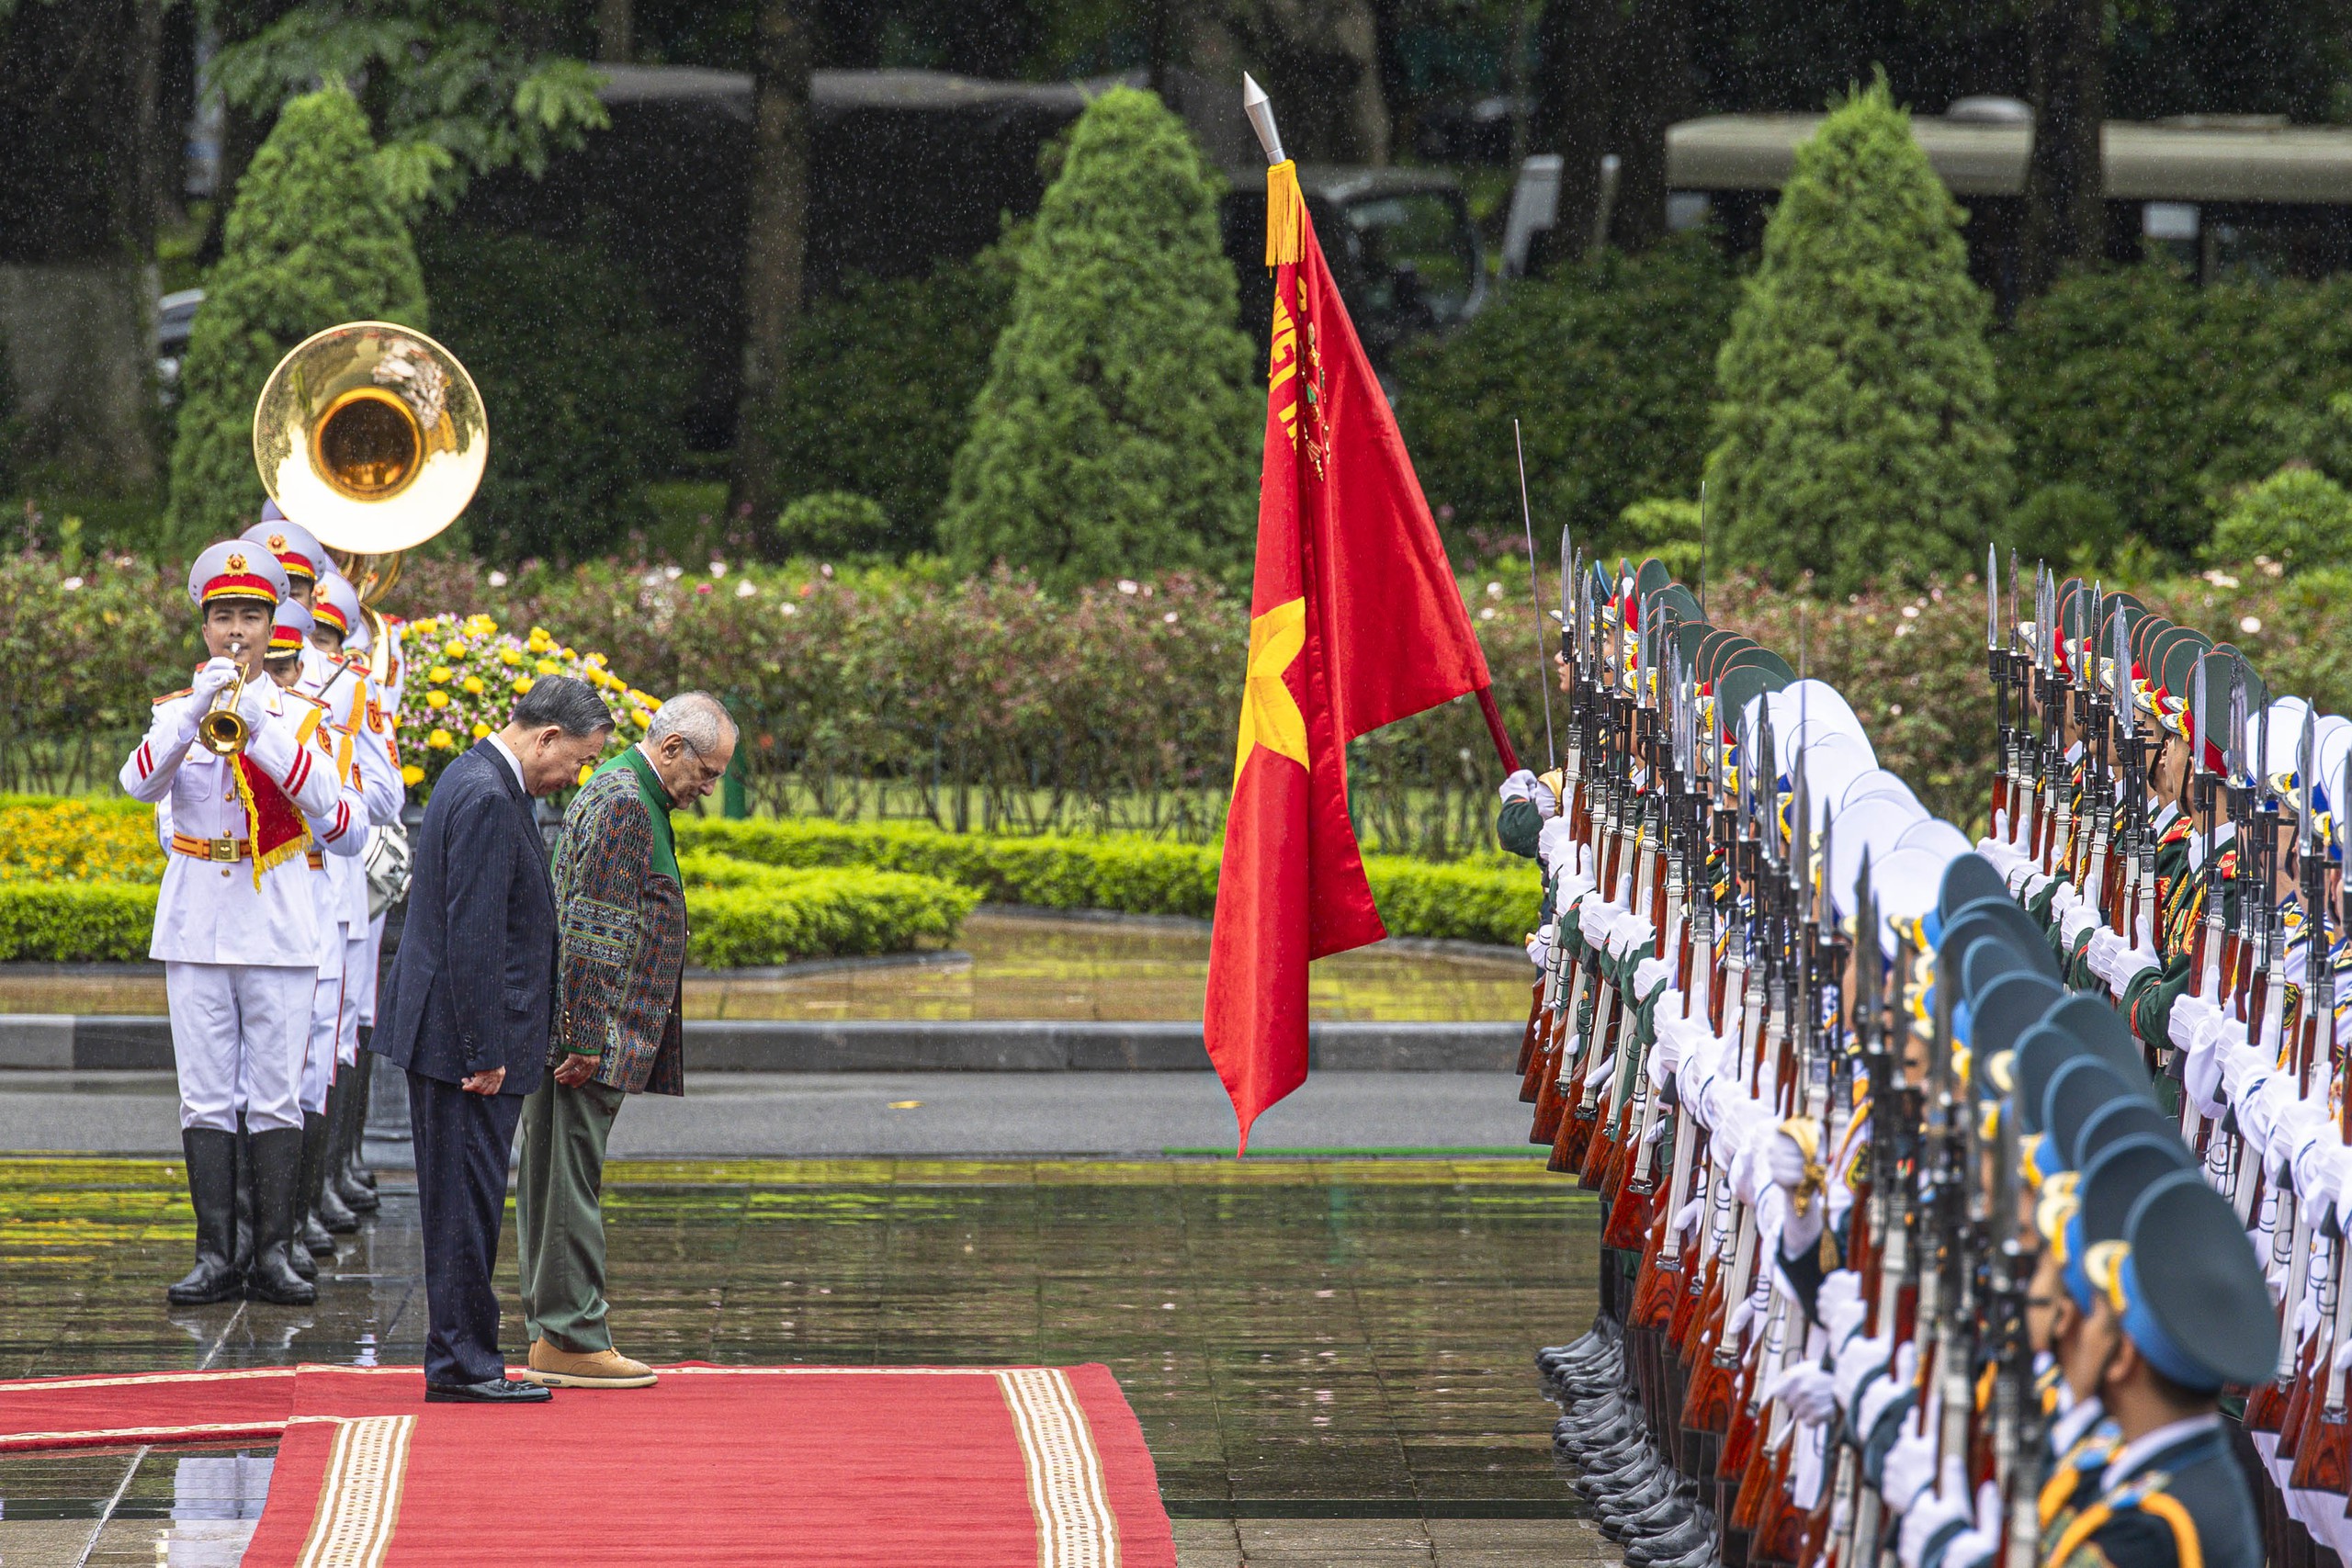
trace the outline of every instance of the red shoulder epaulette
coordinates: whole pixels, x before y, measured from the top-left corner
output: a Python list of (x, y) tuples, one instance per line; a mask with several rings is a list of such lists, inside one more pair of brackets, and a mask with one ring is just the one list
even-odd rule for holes
[(159, 705), (193, 694), (193, 688), (189, 687), (167, 694), (153, 699), (153, 705)]

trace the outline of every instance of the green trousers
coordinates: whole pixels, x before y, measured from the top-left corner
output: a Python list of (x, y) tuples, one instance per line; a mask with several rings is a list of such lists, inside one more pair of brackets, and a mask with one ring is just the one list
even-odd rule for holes
[(574, 1089), (559, 1085), (551, 1075), (524, 1101), (516, 1202), (518, 1276), (525, 1319), (530, 1337), (579, 1355), (613, 1348), (606, 1319), (605, 1237), (600, 1206), (602, 1178), (609, 1132), (626, 1093), (592, 1081)]

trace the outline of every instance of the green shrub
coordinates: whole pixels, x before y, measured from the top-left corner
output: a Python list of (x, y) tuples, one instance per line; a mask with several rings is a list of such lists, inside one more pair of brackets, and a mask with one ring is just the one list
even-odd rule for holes
[(1182, 566), (1241, 575), (1249, 557), (1261, 405), (1249, 341), (1235, 325), (1236, 281), (1218, 238), (1217, 180), (1178, 118), (1151, 94), (1121, 87), (1094, 99), (1071, 130), (1060, 174), (1046, 191), (1021, 254), (1012, 305), (955, 468), (939, 541), (960, 566), (975, 571), (1002, 560), (1057, 588)]
[(0, 882), (0, 962), (115, 962), (142, 960), (148, 955), (158, 891), (153, 883), (37, 882)]
[(2311, 283), (2195, 285), (2162, 264), (2151, 264), (2073, 276), (2020, 311), (2013, 329), (1996, 341), (2005, 423), (2015, 438), (2019, 478), (2030, 488), (2071, 480), (2108, 499), (2120, 512), (2123, 528), (2184, 563), (2206, 544), (2222, 502), (2235, 487), (2259, 479), (2293, 457), (2306, 457), (2340, 480), (2352, 480), (2352, 453), (2326, 429), (2321, 412), (2352, 385), (2352, 274)]
[(2312, 468), (2293, 466), (2244, 490), (2217, 525), (2206, 549), (2209, 558), (2228, 562), (2267, 559), (2278, 562), (2290, 574), (2314, 567), (2352, 565), (2352, 491)]
[[(856, 547), (902, 555), (933, 547), (956, 454), (970, 428), (973, 404), (988, 374), (990, 352), (1005, 321), (1014, 270), (1012, 256), (1000, 247), (970, 261), (943, 262), (927, 277), (885, 280), (854, 276), (841, 294), (812, 299), (795, 331), (792, 351), (772, 402), (768, 440), (776, 460), (772, 492), (788, 496), (837, 491), (872, 497), (889, 524), (882, 542)], [(786, 539), (777, 553), (788, 555), (799, 547)]]
[(1707, 237), (1693, 234), (1632, 258), (1610, 250), (1594, 262), (1517, 284), (1456, 335), (1410, 344), (1396, 362), (1397, 415), (1425, 493), (1456, 546), (1483, 539), (1495, 553), (1521, 528), (1511, 420), (1521, 420), (1531, 511), (1546, 536), (1564, 525), (1590, 553), (1623, 548), (1622, 513), (1647, 496), (1690, 492), (1708, 436), (1714, 363), (1738, 298), (1738, 283)]
[(287, 350), (321, 329), (353, 320), (380, 320), (426, 330), (426, 299), (419, 265), (401, 210), (387, 191), (366, 116), (340, 83), (288, 101), (239, 184), (225, 231), (222, 257), (206, 279), (207, 297), (194, 321), (181, 378), (183, 398), (171, 464), (169, 527), (173, 537), (188, 551), (251, 526), (265, 498), (252, 452), (254, 408), (268, 374)]
[(839, 490), (805, 495), (786, 505), (775, 523), (776, 554), (828, 561), (887, 552), (893, 546), (891, 521), (880, 504), (867, 497)]
[(709, 853), (689, 853), (681, 857), (688, 906), (690, 962), (702, 967), (730, 968), (774, 964), (810, 956), (852, 956), (899, 952), (951, 941), (979, 897), (975, 891), (935, 877), (860, 868), (787, 870)]
[(643, 487), (668, 468), (684, 443), (680, 424), (688, 388), (686, 352), (678, 336), (658, 325), (635, 271), (610, 260), (596, 242), (564, 243), (446, 223), (424, 231), (421, 251), (439, 333), (475, 378), (492, 418), (493, 457), (464, 521), (478, 553), (503, 564), (538, 555), (567, 560), (599, 554), (652, 518)]
[(2120, 510), (2110, 497), (2076, 480), (2059, 480), (2034, 491), (2013, 513), (2008, 527), (2009, 541), (2023, 554), (2086, 570), (2115, 561), (2130, 537), (2125, 531)]
[(1717, 445), (1708, 461), (1711, 505), (1721, 518), (1726, 555), (1786, 581), (1809, 572), (1836, 592), (1888, 574), (1912, 581), (1971, 567), (2009, 506), (2008, 440), (1995, 422), (1995, 367), (1984, 336), (1990, 303), (1967, 276), (1960, 209), (1929, 164), (1882, 78), (1833, 111), (1803, 147), (1766, 230), (1762, 257), (1718, 361)]
[[(1125, 835), (1017, 837), (952, 833), (907, 824), (851, 824), (797, 818), (729, 821), (680, 818), (677, 832), (683, 855), (698, 865), (721, 857), (764, 865), (799, 867), (876, 866), (947, 879), (992, 902), (1204, 918), (1214, 914), (1220, 850)], [(1533, 923), (1541, 890), (1524, 863), (1435, 864), (1394, 856), (1370, 855), (1364, 863), (1376, 902), (1392, 935), (1517, 944)]]
[(1697, 582), (1703, 558), (1702, 515), (1697, 502), (1653, 498), (1634, 502), (1621, 513), (1619, 532), (1624, 552), (1637, 558), (1653, 555), (1679, 580), (1688, 583)]

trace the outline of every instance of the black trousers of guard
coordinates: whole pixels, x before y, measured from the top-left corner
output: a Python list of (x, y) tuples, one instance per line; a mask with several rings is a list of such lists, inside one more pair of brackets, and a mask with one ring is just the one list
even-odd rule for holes
[(505, 1364), (499, 1348), (500, 1309), (492, 1280), (505, 1201), (510, 1154), (521, 1113), (522, 1097), (509, 1094), (480, 1095), (412, 1071), (408, 1075), (429, 1322), (424, 1369), (427, 1383), (465, 1384), (503, 1377)]

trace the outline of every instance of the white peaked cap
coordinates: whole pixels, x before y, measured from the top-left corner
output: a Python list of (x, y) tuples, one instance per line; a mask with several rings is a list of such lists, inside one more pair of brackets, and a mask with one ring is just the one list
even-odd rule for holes
[(1900, 776), (1883, 768), (1873, 768), (1855, 776), (1848, 784), (1840, 802), (1841, 807), (1853, 806), (1868, 798), (1893, 797), (1917, 805), (1916, 795)]
[(1841, 915), (1853, 915), (1858, 911), (1857, 879), (1866, 852), (1873, 866), (1882, 863), (1896, 850), (1901, 834), (1917, 819), (1902, 803), (1890, 800), (1872, 800), (1838, 813), (1831, 846), (1831, 861), (1826, 873), (1834, 901)]

